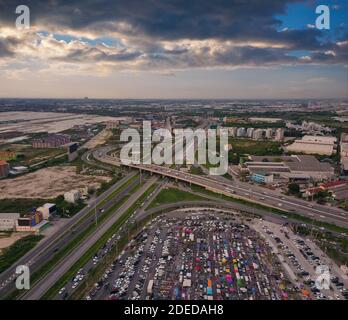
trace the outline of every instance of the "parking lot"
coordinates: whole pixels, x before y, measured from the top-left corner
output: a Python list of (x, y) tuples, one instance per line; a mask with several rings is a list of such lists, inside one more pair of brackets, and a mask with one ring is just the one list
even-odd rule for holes
[[(298, 290), (301, 294), (303, 299), (328, 299), (333, 300), (348, 299), (347, 287), (348, 283), (348, 278), (318, 247), (314, 242), (307, 238), (303, 238), (294, 234), (290, 228), (285, 225), (281, 225), (262, 220), (254, 220), (254, 228), (260, 232), (274, 249), (288, 274), (289, 278), (295, 283)], [(318, 287), (315, 282), (319, 274), (315, 272), (322, 266), (327, 266), (330, 278), (328, 289)]]
[(171, 299), (180, 300), (197, 299), (201, 300), (238, 299), (295, 299), (299, 297), (292, 284), (286, 277), (281, 264), (269, 245), (256, 231), (236, 215), (212, 212), (207, 210), (193, 213), (174, 212), (157, 218), (147, 225), (132, 241), (126, 250), (109, 266), (104, 275), (94, 286), (86, 298), (91, 299)]

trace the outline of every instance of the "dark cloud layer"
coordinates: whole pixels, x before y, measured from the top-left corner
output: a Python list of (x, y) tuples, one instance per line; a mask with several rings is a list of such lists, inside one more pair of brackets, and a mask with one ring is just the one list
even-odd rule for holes
[[(116, 1), (112, 0), (90, 1), (92, 0), (76, 1), (50, 0), (52, 1), (25, 1), (31, 10), (32, 23), (50, 26), (61, 27), (77, 30), (95, 30), (99, 28), (101, 32), (119, 31), (118, 23), (125, 23), (131, 27), (125, 32), (129, 35), (142, 35), (161, 40), (198, 39), (225, 39), (256, 41), (273, 41), (286, 44), (294, 48), (311, 49), (318, 47), (318, 42), (316, 38), (320, 33), (313, 29), (280, 33), (275, 28), (281, 24), (273, 15), (284, 13), (286, 4), (297, 0), (282, 1), (278, 0), (182, 0), (167, 0), (163, 1), (145, 0)], [(0, 20), (7, 23), (13, 23), (13, 14), (16, 6), (13, 1), (0, 0)], [(112, 26), (109, 22), (117, 23)]]
[[(323, 43), (319, 40), (321, 33), (318, 29), (289, 30), (279, 31), (280, 23), (274, 16), (285, 13), (286, 5), (299, 0), (168, 0), (161, 1), (151, 0), (116, 0), (84, 1), (44, 0), (24, 2), (31, 8), (31, 25), (43, 27), (49, 32), (63, 30), (69, 30), (84, 33), (91, 33), (101, 36), (120, 34), (133, 46), (114, 52), (90, 46), (71, 50), (63, 57), (53, 58), (65, 61), (90, 63), (102, 61), (109, 62), (135, 61), (141, 58), (145, 67), (180, 68), (209, 66), (259, 66), (276, 64), (309, 63), (347, 63), (347, 45), (342, 38), (341, 45), (329, 42)], [(15, 17), (14, 12), (17, 4), (9, 0), (0, 0), (0, 24), (13, 26)], [(195, 47), (174, 46), (170, 48), (164, 47), (163, 42), (176, 43), (184, 40), (195, 41), (213, 40), (222, 43), (224, 49), (218, 50), (210, 45)], [(0, 56), (8, 56), (12, 54), (9, 38), (0, 42)], [(311, 54), (306, 59), (290, 54), (295, 50), (306, 50)], [(248, 43), (262, 43), (263, 47), (254, 46)]]

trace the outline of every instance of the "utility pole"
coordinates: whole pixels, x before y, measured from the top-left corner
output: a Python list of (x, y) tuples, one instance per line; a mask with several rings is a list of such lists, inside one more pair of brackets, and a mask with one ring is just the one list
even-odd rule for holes
[(96, 205), (97, 200), (96, 202), (97, 198), (95, 193), (95, 223), (97, 227), (98, 222), (97, 207), (97, 203)]

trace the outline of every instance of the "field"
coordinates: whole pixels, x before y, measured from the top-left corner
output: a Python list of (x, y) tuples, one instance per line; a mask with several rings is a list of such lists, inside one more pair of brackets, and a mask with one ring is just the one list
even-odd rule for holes
[(160, 205), (179, 202), (180, 201), (189, 201), (206, 200), (206, 199), (188, 192), (187, 191), (183, 191), (175, 188), (170, 188), (166, 189), (163, 189), (156, 197), (152, 202), (148, 208), (151, 208)]
[(232, 146), (232, 150), (230, 152), (239, 154), (240, 155), (244, 154), (248, 154), (260, 156), (267, 155), (278, 155), (282, 154), (280, 147), (280, 143), (275, 141), (259, 141), (248, 139), (229, 138), (229, 142)]
[(17, 160), (11, 161), (12, 165), (20, 165), (29, 166), (40, 162), (57, 156), (63, 154), (67, 152), (65, 148), (60, 148), (38, 149), (34, 148), (30, 145), (24, 144), (12, 144), (6, 145), (1, 147), (2, 150), (6, 150), (15, 151), (17, 154)]
[(3, 250), (3, 252), (0, 256), (0, 273), (7, 269), (10, 266), (27, 252), (36, 245), (37, 242), (41, 240), (44, 236), (39, 236), (29, 235), (25, 237), (20, 239), (13, 244), (9, 247)]
[(57, 167), (44, 168), (13, 179), (7, 179), (2, 181), (0, 187), (0, 199), (15, 198), (34, 198), (49, 199), (54, 198), (68, 191), (76, 189), (83, 189), (87, 187), (93, 187), (98, 188), (102, 182), (109, 181), (110, 178), (106, 177), (81, 175), (76, 173), (76, 168), (73, 166), (55, 166)]
[(49, 112), (2, 112), (1, 116), (2, 120), (6, 122), (0, 126), (0, 132), (9, 132), (16, 131), (26, 133), (35, 133), (42, 132), (55, 133), (70, 129), (77, 125), (82, 125), (100, 123), (112, 120), (118, 120), (119, 118), (82, 114), (61, 113)]

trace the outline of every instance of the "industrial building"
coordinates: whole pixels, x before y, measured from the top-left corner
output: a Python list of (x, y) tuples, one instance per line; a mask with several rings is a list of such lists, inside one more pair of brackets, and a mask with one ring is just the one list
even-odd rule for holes
[(262, 172), (263, 173), (273, 174), (289, 180), (292, 179), (307, 179), (318, 180), (318, 181), (330, 179), (334, 177), (334, 168), (328, 163), (323, 163), (317, 160), (314, 156), (306, 155), (295, 155), (291, 156), (251, 156), (248, 158), (252, 161), (246, 161), (242, 166), (241, 164), (239, 169), (248, 171), (251, 175)]
[(285, 147), (286, 151), (290, 152), (310, 154), (331, 155), (336, 152), (336, 146), (337, 138), (330, 136), (311, 136), (307, 135), (297, 140), (292, 144)]
[(16, 227), (16, 223), (18, 219), (19, 217), (20, 219), (20, 214), (18, 213), (0, 213), (0, 231), (15, 231)]
[(9, 164), (6, 161), (2, 160), (0, 160), (0, 178), (3, 178), (8, 176), (10, 167), (9, 168)]
[(257, 183), (265, 184), (269, 184), (273, 183), (274, 177), (274, 175), (269, 173), (259, 172), (257, 173), (253, 173), (251, 176), (251, 180)]
[(48, 136), (41, 138), (32, 140), (32, 147), (35, 148), (55, 148), (70, 143), (70, 136), (65, 134), (49, 134)]

